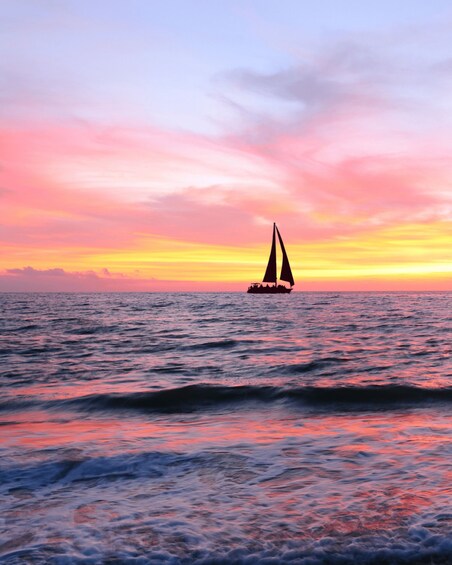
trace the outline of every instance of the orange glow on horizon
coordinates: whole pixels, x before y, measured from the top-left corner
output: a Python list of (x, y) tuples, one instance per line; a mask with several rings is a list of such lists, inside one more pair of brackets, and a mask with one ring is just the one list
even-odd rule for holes
[[(20, 269), (27, 264), (39, 271), (51, 270), (56, 264), (66, 272), (86, 276), (91, 272), (103, 280), (115, 280), (116, 289), (129, 290), (131, 280), (145, 291), (147, 283), (152, 291), (155, 281), (184, 282), (184, 288), (203, 289), (203, 283), (208, 283), (209, 289), (233, 290), (262, 277), (269, 252), (269, 243), (251, 247), (235, 247), (173, 240), (156, 237), (142, 236), (134, 249), (112, 250), (78, 247), (63, 250), (18, 248), (9, 249), (8, 270)], [(423, 289), (452, 290), (452, 262), (446, 261), (451, 239), (450, 226), (444, 223), (416, 225), (373, 232), (364, 237), (318, 243), (296, 244), (286, 243), (296, 281), (295, 290), (314, 290), (325, 287), (350, 290), (369, 289)]]

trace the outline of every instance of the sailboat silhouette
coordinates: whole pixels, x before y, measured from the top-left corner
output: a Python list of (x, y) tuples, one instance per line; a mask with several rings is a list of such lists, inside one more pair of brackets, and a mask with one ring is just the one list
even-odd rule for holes
[[(290, 293), (295, 282), (294, 281), (290, 265), (283, 241), (275, 222), (273, 228), (272, 246), (268, 263), (263, 280), (264, 283), (274, 283), (270, 286), (257, 283), (252, 283), (248, 289), (247, 293), (266, 294)], [(280, 284), (277, 284), (277, 270), (276, 247), (276, 233), (278, 237), (282, 253), (282, 265), (279, 279), (290, 283), (290, 288)]]

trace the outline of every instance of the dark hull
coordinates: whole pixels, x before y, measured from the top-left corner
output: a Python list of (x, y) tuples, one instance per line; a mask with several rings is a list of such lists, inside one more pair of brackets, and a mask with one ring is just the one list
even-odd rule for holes
[(256, 287), (250, 287), (247, 291), (248, 293), (259, 294), (289, 294), (292, 290), (292, 288), (287, 288), (283, 286), (276, 286), (278, 287), (273, 286), (269, 287), (258, 286)]

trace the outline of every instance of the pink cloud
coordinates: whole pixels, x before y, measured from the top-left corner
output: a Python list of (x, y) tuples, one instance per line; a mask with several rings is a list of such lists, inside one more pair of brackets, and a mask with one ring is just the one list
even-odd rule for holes
[[(243, 246), (264, 241), (272, 220), (277, 220), (294, 243), (343, 237), (405, 222), (433, 220), (447, 216), (450, 199), (441, 189), (450, 181), (445, 161), (430, 154), (422, 154), (423, 149), (411, 140), (409, 154), (356, 152), (354, 146), (345, 152), (342, 143), (354, 137), (349, 122), (336, 127), (337, 138), (318, 134), (327, 126), (317, 123), (304, 131), (276, 135), (264, 143), (251, 143), (240, 137), (219, 139), (211, 144), (191, 134), (185, 140), (181, 133), (176, 136), (176, 150), (171, 154), (170, 147), (162, 163), (153, 152), (158, 136), (155, 132), (111, 130), (91, 126), (85, 139), (86, 127), (34, 129), (0, 133), (5, 147), (5, 164), (1, 173), (2, 203), (7, 213), (0, 228), (0, 236), (4, 244), (34, 247), (105, 249), (131, 249), (143, 235), (164, 237), (176, 240)], [(127, 188), (108, 190), (108, 178), (90, 187), (85, 180), (80, 185), (70, 176), (64, 177), (58, 169), (49, 169), (48, 164), (61, 158), (75, 164), (87, 155), (94, 160), (97, 153), (113, 158), (118, 151), (125, 161), (135, 150), (145, 162), (149, 142), (151, 169), (163, 179), (167, 168), (183, 168), (194, 153), (193, 163), (202, 170), (198, 152), (200, 147), (208, 146), (212, 159), (218, 149), (221, 159), (233, 154), (231, 167), (239, 160), (243, 167), (249, 162), (251, 172), (240, 170), (235, 179), (227, 175), (216, 184), (167, 184), (162, 187), (150, 186), (147, 192), (129, 194)], [(262, 162), (271, 173), (270, 180), (254, 176), (252, 168)], [(93, 150), (92, 139), (102, 138), (101, 146)], [(177, 154), (186, 151), (182, 163)], [(170, 139), (162, 135), (163, 147)]]
[[(8, 269), (0, 273), (0, 292), (191, 292), (195, 290), (202, 291), (219, 291), (218, 282), (197, 282), (185, 281), (159, 280), (155, 278), (136, 278), (119, 273), (110, 273), (105, 267), (99, 271), (71, 272), (58, 267), (49, 269), (37, 269), (29, 266), (24, 268)], [(224, 290), (238, 290), (243, 291), (243, 283), (232, 283), (220, 286)]]

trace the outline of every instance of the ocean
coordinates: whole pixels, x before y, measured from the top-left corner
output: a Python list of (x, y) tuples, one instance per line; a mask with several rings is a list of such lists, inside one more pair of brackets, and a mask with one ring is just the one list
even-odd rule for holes
[(452, 293), (306, 293), (287, 295), (248, 295), (244, 293), (0, 294), (0, 349), (0, 562), (4, 564), (229, 564), (435, 564), (452, 563), (452, 359)]

